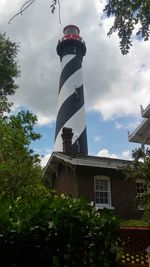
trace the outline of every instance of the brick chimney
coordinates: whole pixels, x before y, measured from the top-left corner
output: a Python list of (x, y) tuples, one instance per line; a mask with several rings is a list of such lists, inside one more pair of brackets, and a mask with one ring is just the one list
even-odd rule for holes
[(63, 145), (63, 152), (67, 154), (71, 154), (72, 152), (72, 136), (73, 138), (72, 128), (63, 127), (61, 137), (62, 137)]

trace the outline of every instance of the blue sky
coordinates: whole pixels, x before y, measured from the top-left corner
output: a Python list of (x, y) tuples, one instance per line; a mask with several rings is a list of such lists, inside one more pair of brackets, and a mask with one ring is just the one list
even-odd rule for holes
[[(128, 142), (128, 130), (129, 124), (135, 123), (135, 118), (131, 116), (131, 117), (127, 118), (123, 117), (123, 118), (108, 120), (103, 120), (102, 116), (97, 112), (87, 112), (86, 115), (86, 120), (88, 140), (88, 146), (89, 154), (92, 155), (107, 156), (111, 157), (118, 158), (130, 159), (132, 150), (139, 146), (138, 144)], [(35, 128), (43, 137), (32, 144), (33, 149), (43, 157), (42, 162), (46, 162), (53, 150), (54, 141), (55, 127), (55, 122), (50, 125), (45, 125), (41, 127), (38, 126)]]
[(133, 46), (127, 56), (122, 56), (119, 49), (119, 45), (117, 33), (108, 38), (107, 33), (112, 24), (113, 18), (108, 19), (103, 14), (103, 10), (106, 0), (80, 1), (82, 0), (65, 0), (61, 1), (61, 25), (58, 20), (58, 8), (53, 16), (49, 8), (49, 0), (36, 0), (32, 6), (21, 16), (16, 17), (11, 24), (8, 24), (9, 19), (17, 12), (25, 1), (11, 0), (11, 5), (9, 0), (0, 0), (0, 25), (1, 31), (6, 33), (13, 41), (20, 43), (20, 51), (18, 57), (18, 61), (21, 71), (21, 76), (17, 81), (19, 88), (16, 93), (11, 99), (14, 103), (14, 112), (18, 112), (21, 108), (28, 109), (38, 116), (38, 121), (36, 130), (42, 134), (41, 140), (37, 141), (32, 145), (35, 151), (39, 153), (42, 157), (42, 165), (45, 165), (53, 150), (55, 126), (55, 121), (57, 113), (57, 103), (58, 85), (60, 73), (60, 65), (59, 58), (56, 53), (56, 46), (58, 41), (62, 36), (62, 32), (64, 27), (69, 24), (76, 24), (80, 29), (81, 35), (85, 41), (87, 48), (87, 52), (83, 62), (83, 77), (85, 97), (89, 154), (94, 155), (123, 158), (130, 159), (131, 151), (139, 145), (128, 142), (128, 131), (132, 132), (141, 121), (140, 106), (142, 104), (144, 108), (150, 103), (150, 92), (149, 88), (150, 80), (150, 47), (149, 42), (145, 42), (139, 38), (133, 38)]

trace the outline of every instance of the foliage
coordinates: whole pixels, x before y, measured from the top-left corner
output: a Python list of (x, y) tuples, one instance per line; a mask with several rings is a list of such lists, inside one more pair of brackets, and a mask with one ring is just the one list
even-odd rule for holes
[(6, 96), (10, 95), (14, 94), (14, 93), (17, 88), (17, 86), (15, 82), (15, 79), (19, 76), (20, 72), (17, 64), (16, 57), (17, 56), (19, 47), (18, 44), (11, 42), (9, 38), (6, 38), (6, 35), (1, 33), (0, 34), (0, 103)]
[(109, 0), (107, 5), (105, 7), (104, 11), (108, 17), (113, 16), (115, 17), (114, 23), (113, 25), (110, 29), (108, 33), (109, 36), (114, 32), (118, 31), (118, 35), (120, 39), (120, 49), (122, 53), (123, 54), (127, 54), (129, 51), (130, 47), (132, 44), (132, 36), (135, 29), (136, 31), (136, 35), (139, 35), (142, 40), (142, 37), (145, 41), (149, 40), (150, 28), (150, 1), (148, 0), (141, 0), (129, 1), (131, 0), (125, 1)]
[(13, 104), (9, 102), (8, 101), (7, 97), (2, 97), (4, 98), (0, 100), (0, 117), (1, 119), (4, 115), (5, 117), (5, 114), (10, 112), (11, 110), (11, 108)]
[(52, 3), (50, 7), (51, 8), (51, 12), (54, 14), (56, 8), (57, 0), (52, 0)]
[(15, 200), (11, 199), (12, 198), (1, 197), (0, 202), (0, 219), (1, 223), (0, 230), (0, 246), (1, 254), (0, 265), (3, 267), (14, 266), (24, 267), (22, 266), (42, 267), (59, 266), (74, 267), (89, 266), (93, 267), (100, 266), (110, 266), (113, 254), (112, 252), (118, 241), (118, 222), (115, 217), (109, 214), (102, 215), (83, 200), (78, 199), (68, 196), (56, 196), (49, 193), (44, 187), (39, 190), (35, 190), (36, 194), (32, 194), (32, 198), (28, 202), (29, 198), (24, 195), (24, 199), (20, 197)]
[(36, 140), (41, 136), (39, 134), (35, 133), (33, 128), (36, 122), (36, 118), (33, 114), (28, 111), (27, 112), (21, 111), (17, 115), (13, 115), (9, 117), (1, 118), (0, 121), (0, 141), (1, 139), (0, 146), (0, 194), (8, 194), (11, 196), (17, 196), (22, 188), (23, 187), (31, 183), (35, 183), (39, 176), (40, 176), (40, 172), (39, 159), (38, 155), (33, 154), (33, 151), (29, 148), (30, 142)]
[(30, 143), (37, 139), (41, 136), (34, 131), (34, 126), (37, 120), (36, 116), (28, 111), (26, 112), (22, 111), (15, 115), (8, 115), (11, 111), (12, 103), (9, 103), (8, 96), (14, 94), (17, 87), (15, 80), (19, 75), (19, 71), (16, 59), (18, 51), (18, 46), (16, 43), (12, 43), (5, 35), (0, 33), (0, 101), (0, 195), (8, 195), (12, 197), (17, 197), (23, 190), (27, 190), (24, 187), (38, 183), (39, 178), (41, 173), (39, 162), (40, 161), (38, 155), (33, 154), (33, 151), (29, 147)]
[(145, 152), (143, 149), (139, 148), (140, 149), (135, 149), (132, 153), (133, 162), (132, 166), (128, 166), (127, 172), (128, 176), (129, 178), (130, 176), (133, 180), (142, 179), (143, 179), (147, 182), (145, 183), (150, 183), (150, 150), (147, 148)]
[(18, 67), (16, 58), (18, 53), (19, 47), (19, 45), (15, 43), (11, 42), (9, 38), (7, 38), (5, 34), (0, 33), (0, 118), (4, 117), (4, 112), (10, 112), (12, 104), (8, 102), (8, 96), (14, 94), (18, 86), (17, 85), (15, 80), (20, 74), (19, 67)]
[(146, 191), (141, 194), (140, 205), (144, 207), (144, 212), (143, 219), (146, 223), (150, 223), (150, 149), (148, 148), (145, 150), (141, 148), (137, 149), (136, 149), (132, 152), (133, 164), (127, 167), (126, 172), (127, 178), (131, 179), (134, 181), (139, 180), (137, 179), (142, 179), (145, 181), (145, 185)]

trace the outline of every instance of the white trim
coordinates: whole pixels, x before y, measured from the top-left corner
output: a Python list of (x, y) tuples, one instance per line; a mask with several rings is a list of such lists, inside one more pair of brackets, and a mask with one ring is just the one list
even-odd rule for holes
[(100, 204), (95, 204), (96, 209), (103, 209), (105, 208), (113, 210), (116, 209), (112, 206), (107, 205), (107, 206)]
[(140, 124), (133, 132), (132, 134), (129, 134), (128, 138), (129, 142), (133, 142), (138, 143), (150, 145), (150, 137), (149, 139), (150, 131), (149, 132), (150, 124), (150, 116), (149, 118), (145, 118)]

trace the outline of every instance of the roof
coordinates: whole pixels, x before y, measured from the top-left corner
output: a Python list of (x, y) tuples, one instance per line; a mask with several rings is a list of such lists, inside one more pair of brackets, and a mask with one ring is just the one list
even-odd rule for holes
[(150, 116), (150, 103), (144, 110), (141, 104), (141, 114), (143, 118), (149, 118)]
[(70, 164), (76, 166), (98, 167), (103, 168), (115, 169), (119, 169), (123, 168), (128, 165), (126, 164), (131, 164), (131, 161), (126, 161), (128, 160), (110, 158), (93, 156), (79, 155), (67, 155), (61, 152), (53, 152), (46, 166), (44, 174), (45, 172), (46, 174), (49, 170), (50, 169), (59, 162), (62, 161)]
[(138, 143), (150, 145), (150, 118), (147, 119), (147, 118), (142, 121), (142, 122), (135, 130), (132, 134), (129, 134), (128, 138), (129, 142), (133, 142)]

